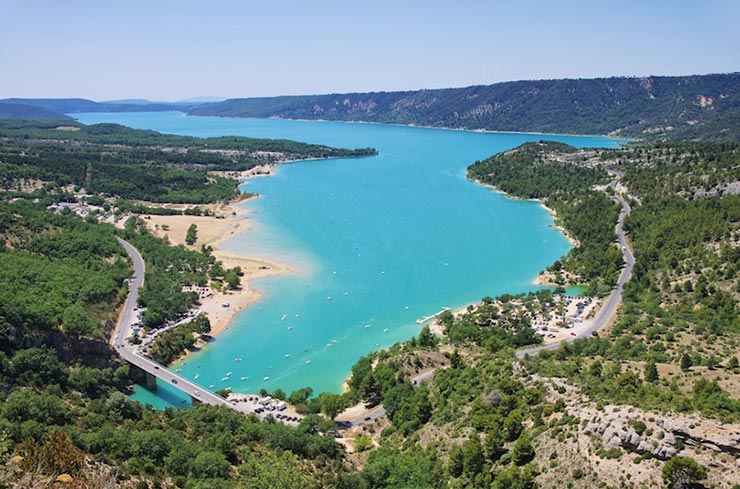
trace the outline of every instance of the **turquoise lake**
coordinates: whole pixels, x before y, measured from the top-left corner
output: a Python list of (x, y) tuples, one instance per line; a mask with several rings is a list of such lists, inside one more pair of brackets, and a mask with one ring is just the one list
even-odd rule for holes
[[(443, 307), (460, 307), (488, 296), (536, 289), (531, 283), (539, 272), (569, 250), (569, 242), (553, 227), (550, 215), (536, 202), (509, 199), (466, 179), (467, 165), (530, 140), (557, 140), (579, 147), (618, 147), (617, 140), (599, 137), (472, 132), (360, 123), (188, 117), (178, 112), (71, 114), (83, 123), (114, 122), (137, 128), (204, 137), (226, 135), (290, 139), (347, 148), (374, 147), (380, 152), (375, 157), (310, 161), (279, 166), (275, 176), (248, 180), (241, 189), (260, 194), (260, 198), (243, 204), (253, 222), (251, 230), (223, 245), (225, 249), (285, 263), (297, 272), (253, 281), (250, 285), (264, 293), (260, 300), (237, 315), (230, 327), (206, 348), (189, 356), (183, 364), (171, 367), (213, 390), (229, 387), (236, 392), (282, 389), (287, 392), (310, 385), (316, 393), (323, 391), (341, 392), (341, 385), (360, 356), (414, 336), (421, 330), (415, 319), (438, 312)], [(189, 400), (161, 382), (156, 394), (138, 388), (133, 397), (158, 407), (189, 404)]]

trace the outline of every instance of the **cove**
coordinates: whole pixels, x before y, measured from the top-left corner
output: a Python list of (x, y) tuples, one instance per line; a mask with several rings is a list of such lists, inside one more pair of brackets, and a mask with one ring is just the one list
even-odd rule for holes
[[(619, 141), (602, 137), (472, 132), (400, 126), (336, 122), (190, 117), (178, 112), (72, 114), (83, 123), (113, 122), (136, 128), (204, 137), (227, 135), (288, 139), (348, 148), (375, 147), (380, 153), (375, 157), (310, 161), (279, 166), (274, 176), (246, 181), (241, 190), (258, 193), (261, 197), (243, 204), (253, 222), (252, 230), (224, 244), (225, 249), (284, 263), (294, 268), (296, 273), (252, 281), (251, 286), (263, 291), (263, 298), (237, 315), (229, 328), (206, 348), (172, 367), (206, 387), (256, 393), (261, 389), (290, 391), (311, 385), (315, 392), (341, 392), (341, 385), (360, 356), (415, 336), (421, 328), (416, 319), (436, 313), (443, 307), (457, 308), (489, 296), (536, 289), (531, 283), (539, 272), (568, 251), (570, 246), (539, 203), (510, 199), (466, 179), (466, 169), (471, 163), (528, 141), (557, 140), (579, 147), (618, 147)], [(138, 388), (133, 397), (158, 407), (185, 405), (183, 396), (161, 384), (156, 394)]]

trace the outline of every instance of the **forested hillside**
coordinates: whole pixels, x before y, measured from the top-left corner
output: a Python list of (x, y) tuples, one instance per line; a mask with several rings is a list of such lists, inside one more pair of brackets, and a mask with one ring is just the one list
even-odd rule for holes
[(62, 114), (81, 112), (126, 112), (186, 110), (197, 104), (181, 103), (155, 103), (142, 100), (141, 103), (135, 103), (123, 101), (119, 102), (97, 102), (92, 100), (79, 98), (61, 98), (57, 99), (41, 98), (8, 98), (6, 99), (0, 99), (0, 104), (20, 104), (44, 109)]
[[(37, 204), (19, 201), (11, 204), (0, 201), (0, 387), (0, 485), (7, 487), (151, 487), (143, 480), (159, 485), (195, 488), (238, 487), (296, 484), (306, 488), (327, 486), (344, 469), (341, 448), (332, 439), (314, 434), (323, 421), (309, 418), (298, 430), (279, 424), (262, 424), (255, 418), (241, 416), (227, 409), (202, 406), (187, 410), (153, 411), (126, 397), (134, 382), (131, 372), (108, 345), (107, 338), (127, 289), (123, 279), (131, 275), (127, 256), (116, 240), (113, 226), (81, 220), (78, 216), (53, 214)], [(148, 264), (147, 287), (141, 294), (154, 315), (176, 315), (178, 302), (194, 300), (180, 292), (180, 283), (204, 278), (215, 262), (208, 255), (172, 247), (132, 223), (123, 233), (143, 250)]]
[[(740, 427), (740, 368), (737, 360), (740, 239), (738, 148), (736, 144), (674, 144), (618, 150), (578, 150), (558, 143), (531, 143), (471, 166), (469, 175), (520, 196), (541, 198), (559, 210), (561, 222), (581, 243), (560, 265), (606, 285), (616, 258), (608, 264), (594, 257), (610, 256), (615, 208), (595, 204), (598, 195), (618, 191), (632, 202), (633, 211), (626, 223), (637, 260), (634, 278), (626, 288), (623, 309), (616, 324), (596, 336), (518, 360), (513, 350), (543, 341), (532, 327), (532, 314), (558, 311), (563, 300), (550, 291), (483, 299), (480, 304), (439, 316), (440, 337), (425, 327), (418, 337), (358, 360), (345, 394), (313, 393), (310, 388), (272, 394), (289, 400), (305, 416), (297, 430), (209, 406), (154, 412), (125, 397), (133, 381), (127, 367), (120, 364), (104, 340), (125, 288), (123, 280), (130, 272), (125, 255), (114, 239), (117, 231), (141, 250), (147, 262), (147, 287), (141, 294), (147, 328), (181, 314), (196, 298), (180, 288), (227, 274), (208, 252), (169, 246), (132, 218), (123, 230), (65, 214), (54, 214), (26, 200), (0, 204), (0, 294), (0, 383), (0, 428), (5, 471), (0, 476), (8, 486), (70, 479), (80, 487), (155, 487), (415, 488), (656, 487), (679, 478), (727, 489), (740, 482), (735, 456), (740, 448), (731, 437)], [(360, 414), (358, 426), (333, 422), (347, 406), (382, 407), (387, 415), (375, 421)], [(592, 189), (623, 173), (614, 190)], [(334, 440), (335, 430), (341, 430), (341, 445)]]
[(11, 195), (22, 195), (31, 192), (48, 194), (53, 191), (71, 193), (84, 188), (87, 193), (156, 202), (185, 203), (206, 203), (233, 199), (238, 193), (236, 179), (211, 173), (215, 171), (241, 171), (261, 164), (309, 158), (349, 156), (359, 156), (376, 153), (373, 149), (347, 150), (283, 140), (273, 140), (236, 137), (201, 138), (167, 135), (153, 131), (137, 130), (114, 124), (99, 124), (88, 126), (82, 124), (50, 121), (39, 122), (0, 120), (0, 190)]
[(740, 140), (740, 73), (701, 76), (579, 79), (519, 81), (472, 87), (394, 92), (359, 93), (236, 99), (194, 107), (189, 114), (231, 117), (276, 117), (292, 119), (319, 119), (424, 125), (440, 127), (510, 131), (585, 134), (610, 134), (651, 139), (686, 140)]
[(0, 102), (0, 119), (12, 119), (35, 120), (72, 120), (72, 118), (61, 113), (44, 108), (32, 105), (8, 103)]

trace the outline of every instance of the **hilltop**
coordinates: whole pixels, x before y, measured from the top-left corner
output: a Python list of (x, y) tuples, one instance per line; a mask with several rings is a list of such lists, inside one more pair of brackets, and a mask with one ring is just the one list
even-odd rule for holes
[(405, 124), (483, 130), (583, 134), (603, 134), (650, 139), (685, 140), (740, 139), (740, 73), (672, 77), (656, 76), (642, 78), (630, 77), (520, 81), (507, 82), (481, 86), (426, 90), (231, 99), (218, 103), (205, 104), (189, 109), (188, 114), (206, 116), (341, 120)]
[(41, 107), (25, 104), (19, 104), (0, 102), (0, 119), (44, 120), (56, 120), (60, 121), (67, 120), (72, 120), (72, 118), (61, 113)]

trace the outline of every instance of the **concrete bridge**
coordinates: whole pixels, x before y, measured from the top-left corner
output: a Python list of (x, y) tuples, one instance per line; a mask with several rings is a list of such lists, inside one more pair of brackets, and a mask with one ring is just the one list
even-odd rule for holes
[(130, 333), (131, 327), (136, 318), (135, 310), (140, 287), (143, 285), (145, 270), (144, 260), (136, 248), (125, 240), (117, 238), (132, 260), (134, 268), (134, 276), (130, 284), (129, 292), (112, 338), (114, 348), (118, 354), (132, 366), (145, 374), (146, 380), (146, 387), (151, 390), (156, 390), (158, 379), (165, 382), (191, 397), (194, 403), (204, 403), (214, 405), (222, 405), (234, 410), (234, 406), (225, 400), (195, 383), (169, 370), (165, 367), (137, 353), (135, 346), (128, 343), (127, 339)]

